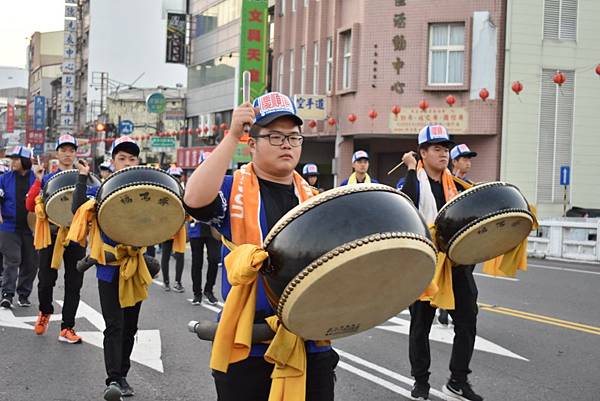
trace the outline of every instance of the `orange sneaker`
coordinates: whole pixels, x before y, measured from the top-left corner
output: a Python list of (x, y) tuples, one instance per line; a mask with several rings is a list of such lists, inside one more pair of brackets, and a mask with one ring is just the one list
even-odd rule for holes
[(48, 326), (51, 314), (45, 314), (41, 312), (39, 312), (34, 328), (35, 334), (40, 335), (42, 335), (46, 333)]
[(81, 337), (77, 335), (75, 331), (71, 328), (65, 328), (63, 329), (62, 329), (58, 338), (59, 341), (64, 342), (71, 343), (69, 344), (81, 343), (82, 341)]

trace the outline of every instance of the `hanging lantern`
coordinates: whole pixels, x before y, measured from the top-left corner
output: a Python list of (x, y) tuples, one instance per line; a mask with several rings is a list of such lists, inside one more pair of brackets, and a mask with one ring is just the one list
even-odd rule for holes
[(455, 104), (456, 100), (456, 98), (452, 95), (448, 95), (446, 98), (446, 103), (451, 107)]
[(183, 129), (182, 128), (179, 132), (179, 134), (180, 136), (185, 135), (186, 131)]
[(204, 126), (202, 130), (204, 134), (208, 133), (209, 129), (208, 126)]
[(317, 126), (317, 122), (314, 120), (310, 120), (308, 123), (309, 128), (313, 129)]
[(482, 88), (479, 93), (479, 97), (485, 102), (489, 96), (489, 92), (486, 88)]
[(521, 82), (517, 81), (513, 82), (511, 87), (514, 93), (515, 92), (518, 96), (523, 89), (523, 86)]
[(353, 123), (357, 120), (357, 116), (354, 114), (352, 113), (348, 115), (348, 121), (351, 123)]
[(187, 135), (192, 135), (193, 133), (193, 129), (189, 128), (187, 131)]
[(199, 135), (200, 134), (202, 133), (202, 129), (203, 128), (199, 127), (195, 129), (195, 133)]
[(369, 118), (373, 120), (377, 118), (378, 114), (377, 111), (373, 110), (370, 110), (368, 114)]
[(398, 114), (402, 111), (401, 110), (400, 106), (396, 105), (394, 105), (391, 110), (391, 111), (397, 119)]
[(426, 111), (428, 109), (429, 105), (429, 103), (424, 99), (419, 102), (419, 107), (422, 111)]
[(566, 81), (566, 76), (563, 72), (557, 71), (555, 75), (553, 77), (553, 82), (559, 86), (562, 86)]
[(327, 120), (328, 125), (332, 126), (336, 125), (337, 122), (335, 118), (331, 117)]
[(600, 64), (598, 64), (595, 69), (596, 74), (600, 76)]
[(223, 131), (227, 130), (228, 129), (228, 125), (225, 123), (221, 123), (220, 125), (220, 129)]
[(218, 131), (219, 127), (215, 124), (210, 128), (212, 128), (212, 132), (214, 133)]

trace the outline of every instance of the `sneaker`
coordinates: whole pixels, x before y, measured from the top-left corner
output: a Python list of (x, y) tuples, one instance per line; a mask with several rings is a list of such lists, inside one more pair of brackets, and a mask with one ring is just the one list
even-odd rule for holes
[(48, 326), (51, 314), (45, 314), (41, 312), (40, 311), (34, 327), (34, 331), (36, 335), (41, 335), (45, 334), (48, 328)]
[(439, 309), (438, 320), (439, 323), (443, 325), (447, 326), (449, 322), (448, 317), (448, 313), (447, 311), (443, 309)]
[(444, 394), (449, 396), (451, 400), (474, 401), (483, 401), (483, 397), (482, 397), (474, 392), (469, 382), (460, 383), (460, 382), (449, 380), (447, 384), (443, 386), (442, 391)]
[(121, 390), (121, 395), (124, 397), (128, 397), (136, 395), (134, 390), (129, 384), (126, 379), (127, 378), (121, 378), (118, 382), (120, 386)]
[(204, 294), (204, 295), (207, 299), (207, 302), (211, 305), (215, 305), (218, 303), (218, 299), (215, 296), (212, 291), (206, 291), (205, 289)]
[(165, 292), (169, 292), (171, 289), (171, 288), (169, 284), (170, 283), (164, 283), (164, 290)]
[(106, 388), (104, 391), (104, 395), (103, 397), (105, 401), (123, 401), (122, 395), (121, 393), (121, 389), (118, 383), (119, 382), (111, 382)]
[(180, 282), (176, 282), (174, 286), (173, 287), (173, 291), (178, 293), (182, 293), (184, 292), (184, 288)]
[(30, 307), (31, 305), (31, 303), (27, 297), (19, 296), (17, 304), (21, 307)]
[(429, 399), (429, 395), (430, 385), (426, 382), (421, 382), (415, 381), (415, 382), (411, 391), (411, 396), (413, 400), (427, 400)]
[(202, 297), (202, 295), (198, 296), (194, 296), (194, 297), (191, 303), (193, 304), (191, 305), (201, 305)]
[(4, 296), (0, 301), (0, 307), (4, 308), (9, 309), (12, 307), (12, 297), (6, 296)]
[(81, 337), (77, 335), (75, 331), (71, 328), (65, 328), (63, 329), (62, 329), (58, 338), (58, 340), (62, 342), (66, 342), (72, 344), (81, 343), (82, 341)]

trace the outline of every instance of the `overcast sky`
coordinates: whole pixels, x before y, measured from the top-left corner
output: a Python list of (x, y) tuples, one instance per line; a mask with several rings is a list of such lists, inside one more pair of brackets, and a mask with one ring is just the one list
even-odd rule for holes
[(29, 37), (36, 31), (44, 32), (64, 30), (64, 0), (0, 0), (0, 66), (7, 66), (26, 67), (26, 48), (29, 42)]

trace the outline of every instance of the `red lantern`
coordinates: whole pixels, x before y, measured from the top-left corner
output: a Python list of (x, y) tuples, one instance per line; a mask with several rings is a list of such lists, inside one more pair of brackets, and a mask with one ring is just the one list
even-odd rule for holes
[(331, 126), (337, 125), (336, 124), (337, 122), (335, 118), (331, 117), (327, 120), (327, 123)]
[(514, 83), (513, 81), (512, 88), (513, 92), (515, 92), (518, 96), (523, 89), (523, 86), (521, 82), (517, 81), (515, 81)]
[(179, 131), (179, 135), (185, 135), (186, 131), (182, 129)]
[(308, 126), (312, 129), (313, 129), (317, 126), (317, 122), (315, 120), (311, 120), (308, 122)]
[(354, 113), (348, 115), (348, 120), (350, 123), (354, 123), (357, 119), (357, 117)]
[(378, 114), (377, 111), (373, 110), (370, 110), (368, 114), (369, 118), (373, 120), (377, 118)]
[(566, 75), (563, 73), (559, 71), (557, 71), (557, 72), (553, 77), (553, 82), (558, 85), (561, 86), (566, 82)]
[(446, 103), (451, 107), (455, 104), (456, 100), (456, 98), (452, 95), (448, 95), (446, 98)]
[(396, 119), (398, 115), (401, 111), (401, 110), (400, 106), (396, 105), (394, 105), (391, 110), (391, 112), (395, 115)]
[(600, 76), (600, 64), (598, 64), (595, 69), (596, 74)]
[(202, 130), (204, 134), (208, 133), (209, 129), (208, 126), (204, 126)]
[(213, 133), (218, 131), (219, 128), (216, 124), (212, 126), (212, 131)]
[(196, 127), (195, 133), (198, 134), (202, 133), (202, 128), (198, 127), (197, 129)]
[(221, 123), (220, 125), (220, 129), (224, 131), (228, 129), (228, 125), (225, 123)]
[(189, 128), (187, 131), (187, 133), (188, 135), (192, 135), (193, 131), (193, 129)]
[(429, 105), (429, 103), (424, 99), (419, 102), (419, 107), (422, 111), (426, 111), (428, 109)]
[(486, 88), (482, 88), (479, 93), (479, 97), (484, 101), (489, 97), (489, 92)]

